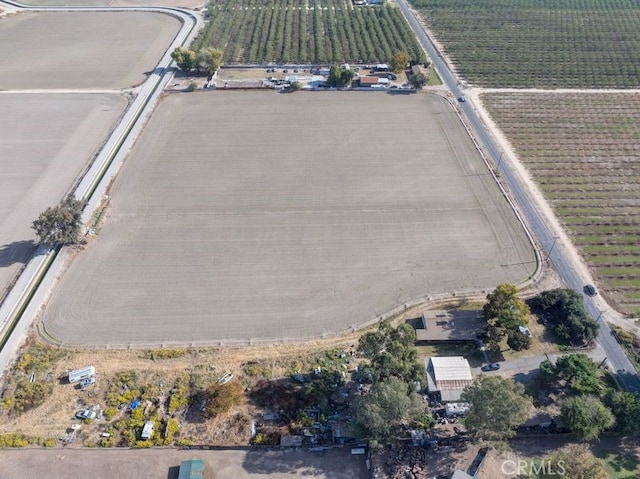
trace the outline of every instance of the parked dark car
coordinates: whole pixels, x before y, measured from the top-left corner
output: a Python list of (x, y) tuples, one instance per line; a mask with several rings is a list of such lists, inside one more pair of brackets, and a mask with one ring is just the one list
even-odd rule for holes
[(598, 294), (596, 289), (594, 285), (590, 284), (588, 284), (583, 287), (585, 294), (587, 294), (589, 296), (595, 296)]
[(491, 363), (482, 367), (481, 370), (486, 372), (491, 371), (496, 371), (500, 369), (500, 364), (498, 363)]

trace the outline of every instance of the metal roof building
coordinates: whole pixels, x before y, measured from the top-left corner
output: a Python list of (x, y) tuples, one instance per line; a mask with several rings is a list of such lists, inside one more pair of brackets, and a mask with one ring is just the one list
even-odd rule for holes
[(179, 472), (178, 479), (203, 479), (204, 461), (197, 459), (190, 460), (186, 460), (181, 462)]
[(431, 357), (426, 360), (427, 382), (427, 387), (429, 394), (439, 394), (441, 402), (455, 402), (460, 400), (460, 396), (465, 387), (469, 385), (473, 382), (473, 378), (469, 364), (465, 358), (460, 356), (454, 357)]

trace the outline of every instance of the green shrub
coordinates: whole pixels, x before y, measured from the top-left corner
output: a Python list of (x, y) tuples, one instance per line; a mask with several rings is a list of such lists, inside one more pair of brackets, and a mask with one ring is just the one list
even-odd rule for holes
[(167, 408), (169, 413), (174, 413), (187, 407), (189, 403), (190, 389), (189, 380), (189, 376), (183, 376), (177, 380), (175, 385), (170, 394), (169, 403)]
[(40, 372), (44, 372), (52, 368), (56, 362), (68, 356), (68, 351), (40, 344), (37, 344), (28, 349), (28, 351), (21, 355), (16, 364), (16, 370), (25, 373)]
[(48, 438), (44, 440), (42, 444), (45, 447), (55, 447), (56, 445), (56, 440), (52, 438)]
[(169, 445), (173, 443), (175, 434), (179, 432), (179, 424), (176, 418), (172, 418), (168, 420), (165, 430), (164, 444)]
[(186, 349), (155, 349), (153, 350), (149, 350), (144, 353), (144, 357), (148, 359), (155, 360), (171, 359), (178, 358), (182, 357), (186, 355)]
[(15, 447), (26, 447), (31, 443), (28, 437), (21, 434), (12, 433), (14, 434), (4, 434), (0, 435), (0, 448)]
[(190, 440), (186, 438), (181, 438), (176, 441), (176, 445), (180, 447), (189, 446), (193, 444), (194, 443)]
[(105, 418), (107, 421), (111, 421), (113, 419), (118, 415), (119, 411), (116, 407), (108, 407), (104, 410), (103, 414)]
[(11, 410), (18, 414), (22, 413), (37, 407), (44, 403), (51, 394), (53, 389), (51, 384), (41, 380), (37, 380), (33, 382), (24, 379), (19, 381), (13, 396), (13, 402)]
[(250, 362), (245, 365), (243, 369), (244, 369), (245, 374), (246, 374), (251, 377), (254, 377), (259, 375), (261, 371), (259, 365), (255, 362)]

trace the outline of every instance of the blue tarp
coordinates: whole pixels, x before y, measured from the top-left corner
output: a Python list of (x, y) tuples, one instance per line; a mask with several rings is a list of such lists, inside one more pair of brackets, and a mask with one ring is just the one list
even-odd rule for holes
[(136, 399), (130, 403), (130, 409), (135, 409), (140, 406), (141, 402), (140, 399)]

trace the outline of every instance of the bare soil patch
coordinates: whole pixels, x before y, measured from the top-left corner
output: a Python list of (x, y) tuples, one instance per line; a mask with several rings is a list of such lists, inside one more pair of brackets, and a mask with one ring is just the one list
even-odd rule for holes
[(310, 479), (363, 479), (367, 477), (363, 456), (351, 456), (349, 448), (334, 450), (321, 454), (304, 451), (276, 451), (249, 449), (245, 450), (203, 451), (162, 449), (150, 450), (68, 450), (0, 450), (0, 459), (3, 465), (3, 479), (22, 479), (26, 477), (46, 477), (50, 479), (79, 479), (87, 477), (87, 470), (94, 477), (125, 477), (133, 479), (147, 479), (151, 477), (175, 479), (181, 461), (195, 458), (205, 460), (205, 479), (223, 478), (246, 479), (290, 479), (302, 477)]
[[(167, 95), (139, 140), (112, 191), (112, 206), (102, 231), (64, 275), (43, 317), (47, 332), (67, 345), (196, 344), (217, 341), (275, 341), (325, 336), (360, 325), (410, 301), (433, 294), (485, 290), (505, 281), (520, 283), (534, 271), (534, 254), (523, 232), (448, 102), (431, 94), (396, 96), (387, 94), (319, 92), (288, 95), (269, 92), (199, 92)], [(75, 332), (81, 323), (84, 331), (81, 337)]]
[(0, 23), (0, 64), (4, 65), (0, 72), (0, 89), (14, 89), (107, 88), (117, 89), (134, 86), (143, 82), (147, 73), (153, 70), (180, 28), (180, 21), (169, 15), (139, 12), (29, 12), (9, 16)]
[(115, 94), (5, 94), (0, 94), (0, 127), (2, 131), (0, 138), (0, 250), (0, 298), (35, 248), (35, 235), (30, 225), (43, 210), (58, 203), (67, 193), (105, 139), (112, 125), (122, 113), (126, 105), (126, 98)]

